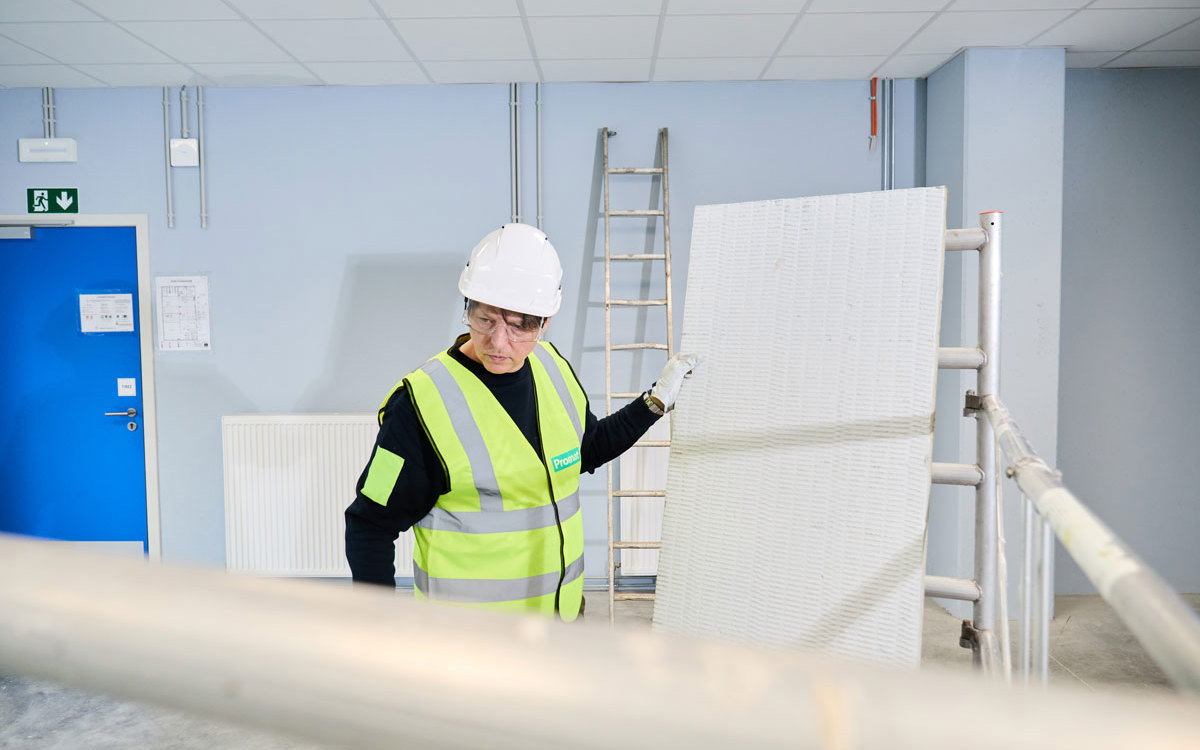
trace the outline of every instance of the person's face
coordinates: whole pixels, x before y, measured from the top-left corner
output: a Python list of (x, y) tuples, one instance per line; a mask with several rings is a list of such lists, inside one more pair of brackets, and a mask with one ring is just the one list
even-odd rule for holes
[(466, 317), (470, 333), (471, 353), (490, 372), (497, 374), (511, 373), (520, 370), (537, 343), (539, 335), (544, 326), (537, 325), (543, 319), (532, 319), (527, 324), (525, 315), (484, 304), (476, 304)]

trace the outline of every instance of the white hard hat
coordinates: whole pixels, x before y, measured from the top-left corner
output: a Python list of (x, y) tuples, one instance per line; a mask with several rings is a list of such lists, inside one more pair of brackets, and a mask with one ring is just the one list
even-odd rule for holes
[(535, 227), (521, 223), (510, 223), (486, 235), (474, 248), (459, 280), (459, 291), (468, 299), (512, 311), (542, 317), (550, 317), (558, 311), (561, 303), (562, 268), (555, 249), (543, 232)]

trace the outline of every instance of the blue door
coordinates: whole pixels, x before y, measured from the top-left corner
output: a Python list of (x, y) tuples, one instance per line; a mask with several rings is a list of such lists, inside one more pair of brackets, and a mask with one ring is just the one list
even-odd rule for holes
[[(141, 543), (143, 553), (148, 547), (140, 342), (138, 303), (136, 235), (133, 227), (34, 228), (32, 239), (0, 239), (0, 316), (0, 347), (5, 361), (0, 375), (0, 443), (0, 531), (71, 541)], [(124, 317), (131, 309), (133, 331)]]

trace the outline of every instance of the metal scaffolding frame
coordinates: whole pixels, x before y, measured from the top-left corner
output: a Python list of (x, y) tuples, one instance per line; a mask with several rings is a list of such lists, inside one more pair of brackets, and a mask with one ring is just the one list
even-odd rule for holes
[(999, 355), (1001, 211), (980, 213), (980, 227), (946, 230), (945, 251), (979, 251), (978, 342), (976, 347), (938, 348), (938, 369), (978, 370), (977, 393), (968, 390), (965, 414), (976, 419), (976, 462), (972, 464), (958, 463), (932, 463), (931, 483), (975, 487), (975, 526), (974, 573), (971, 579), (930, 576), (925, 577), (925, 596), (968, 601), (973, 604), (973, 618), (963, 624), (963, 644), (972, 647), (975, 664), (987, 673), (1002, 671), (1001, 643), (996, 634), (998, 587), (998, 535), (996, 453), (996, 440), (990, 423), (979, 411), (979, 398), (997, 395), (999, 384)]

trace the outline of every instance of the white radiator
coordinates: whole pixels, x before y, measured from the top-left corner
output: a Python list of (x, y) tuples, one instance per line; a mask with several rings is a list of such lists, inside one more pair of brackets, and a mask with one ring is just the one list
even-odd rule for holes
[[(370, 458), (379, 426), (373, 414), (254, 414), (222, 417), (227, 569), (269, 575), (350, 577), (344, 549), (344, 510), (354, 499), (357, 480)], [(402, 534), (397, 544), (396, 569), (397, 576), (411, 576), (412, 531)]]

